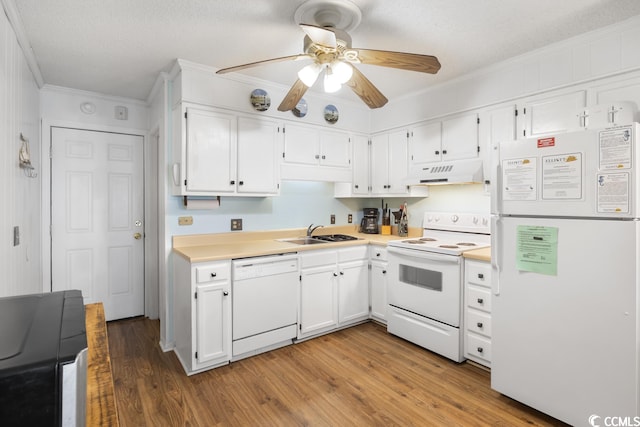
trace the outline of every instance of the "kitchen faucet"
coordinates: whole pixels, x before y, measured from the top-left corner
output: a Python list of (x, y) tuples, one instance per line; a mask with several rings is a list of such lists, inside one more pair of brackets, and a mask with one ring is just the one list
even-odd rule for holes
[(312, 222), (308, 228), (307, 231), (307, 237), (311, 237), (312, 233), (318, 228), (322, 228), (324, 226), (322, 225), (318, 225), (314, 227)]

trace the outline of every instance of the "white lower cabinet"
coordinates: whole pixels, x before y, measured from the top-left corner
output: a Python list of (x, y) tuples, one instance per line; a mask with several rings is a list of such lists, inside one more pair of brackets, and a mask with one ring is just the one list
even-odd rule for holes
[(214, 367), (229, 363), (231, 356), (231, 261), (196, 263), (192, 264), (180, 256), (174, 254), (174, 320), (175, 352), (188, 375), (194, 374)]
[(365, 320), (369, 317), (368, 261), (366, 245), (337, 249), (317, 250), (300, 253), (300, 294), (298, 339), (305, 338), (330, 331), (337, 328)]
[(370, 251), (370, 262), (371, 266), (370, 277), (370, 302), (371, 318), (386, 324), (387, 320), (387, 285), (388, 281), (387, 270), (387, 254), (386, 247), (372, 245), (369, 249)]
[(465, 299), (464, 322), (464, 349), (466, 358), (487, 367), (491, 367), (491, 268), (490, 263), (476, 260), (465, 259)]

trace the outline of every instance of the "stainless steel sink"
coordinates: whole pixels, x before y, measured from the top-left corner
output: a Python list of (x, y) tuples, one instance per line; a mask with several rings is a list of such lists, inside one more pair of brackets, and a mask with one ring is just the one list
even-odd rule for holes
[(276, 239), (278, 241), (284, 242), (301, 245), (318, 244), (327, 243), (329, 242), (317, 239), (316, 239), (312, 237), (299, 237), (297, 238)]

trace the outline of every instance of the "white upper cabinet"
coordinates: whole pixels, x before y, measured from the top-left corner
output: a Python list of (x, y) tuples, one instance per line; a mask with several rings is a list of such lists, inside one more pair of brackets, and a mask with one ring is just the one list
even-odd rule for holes
[(349, 133), (340, 131), (328, 130), (318, 126), (307, 126), (291, 124), (286, 124), (284, 138), (284, 150), (282, 160), (282, 179), (296, 179), (326, 181), (351, 181), (351, 143)]
[(372, 194), (397, 195), (404, 195), (408, 194), (408, 189), (405, 183), (408, 173), (408, 139), (406, 130), (400, 130), (373, 136), (371, 142), (371, 178)]
[(215, 195), (240, 196), (261, 196), (278, 194), (279, 186), (278, 162), (281, 149), (281, 138), (280, 127), (273, 121), (243, 117), (204, 107), (196, 107), (181, 105), (174, 110), (173, 165), (173, 195), (211, 196)]
[(478, 130), (479, 122), (477, 113), (472, 113), (453, 117), (442, 121), (442, 160), (450, 160), (469, 159), (478, 157)]
[(494, 158), (494, 153), (497, 153), (497, 145), (503, 141), (513, 141), (516, 137), (516, 105), (510, 105), (493, 108), (480, 112), (479, 138), (480, 156), (483, 161), (483, 173), (485, 181), (493, 182), (496, 178), (497, 159)]
[(519, 108), (519, 115), (518, 138), (533, 137), (570, 131), (584, 127), (583, 120), (579, 113), (586, 107), (586, 90), (580, 90), (576, 91), (552, 96), (537, 97), (525, 100), (522, 104), (522, 109)]
[(469, 159), (478, 157), (478, 124), (479, 120), (478, 115), (475, 113), (454, 116), (447, 119), (423, 123), (412, 128), (409, 132), (409, 167), (412, 175), (421, 170), (424, 164), (452, 160)]
[(191, 108), (186, 108), (185, 119), (186, 124), (185, 147), (186, 153), (185, 176), (185, 194), (199, 194), (226, 193), (235, 191), (236, 162), (235, 142), (236, 134), (236, 118), (232, 115)]
[(282, 137), (281, 127), (278, 123), (266, 120), (246, 117), (239, 117), (238, 122), (237, 152), (238, 156), (237, 193), (262, 194), (277, 194), (279, 190), (279, 158), (282, 148), (281, 135)]
[(352, 174), (351, 193), (358, 195), (366, 195), (369, 193), (370, 185), (370, 167), (369, 144), (369, 139), (364, 136), (356, 135), (352, 137), (353, 155)]

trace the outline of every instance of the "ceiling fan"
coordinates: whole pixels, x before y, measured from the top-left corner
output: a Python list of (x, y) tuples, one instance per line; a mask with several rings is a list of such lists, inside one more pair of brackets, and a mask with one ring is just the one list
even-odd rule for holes
[(320, 75), (324, 73), (324, 91), (330, 93), (339, 90), (344, 83), (371, 108), (380, 108), (388, 102), (387, 98), (353, 65), (358, 64), (366, 64), (400, 69), (435, 74), (440, 68), (440, 63), (435, 56), (389, 51), (355, 48), (351, 47), (351, 38), (343, 27), (354, 28), (360, 21), (361, 16), (359, 8), (347, 0), (310, 0), (296, 9), (295, 20), (306, 35), (304, 39), (304, 53), (259, 61), (218, 70), (217, 75), (272, 63), (310, 59), (312, 62), (301, 69), (295, 82), (279, 106), (278, 111), (288, 111), (294, 109), (308, 88), (314, 84)]

